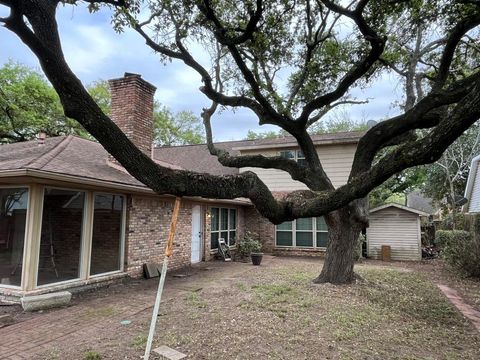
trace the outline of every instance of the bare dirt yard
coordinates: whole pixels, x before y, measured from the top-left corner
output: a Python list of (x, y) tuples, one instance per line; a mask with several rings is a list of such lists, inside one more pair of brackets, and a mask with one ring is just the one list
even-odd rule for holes
[[(469, 303), (478, 309), (480, 302), (480, 286), (476, 281), (459, 279), (444, 269), (441, 262), (415, 263), (385, 263), (369, 261), (357, 265), (357, 271), (366, 280), (349, 286), (316, 285), (311, 282), (322, 266), (319, 259), (267, 257), (260, 267), (239, 263), (205, 263), (191, 271), (191, 277), (167, 279), (166, 301), (162, 303), (154, 346), (167, 345), (188, 355), (187, 359), (480, 359), (480, 336), (471, 323), (454, 308), (435, 285), (440, 282), (456, 288)], [(77, 297), (70, 307), (33, 315), (14, 325), (0, 329), (0, 348), (8, 335), (14, 342), (13, 331), (19, 337), (43, 331), (44, 336), (38, 336), (37, 348), (9, 354), (35, 359), (141, 359), (145, 344), (157, 280), (131, 282)], [(131, 321), (128, 325), (122, 325), (121, 320)], [(56, 331), (58, 336), (47, 335)], [(42, 343), (46, 336), (50, 341)]]

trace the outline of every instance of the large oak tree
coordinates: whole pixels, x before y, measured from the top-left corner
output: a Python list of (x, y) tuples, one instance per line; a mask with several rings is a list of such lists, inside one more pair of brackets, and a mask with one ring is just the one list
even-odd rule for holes
[[(110, 6), (115, 10), (114, 25), (120, 31), (126, 26), (134, 28), (146, 44), (165, 60), (175, 59), (197, 71), (203, 82), (200, 91), (212, 101), (212, 106), (202, 112), (210, 151), (224, 166), (273, 168), (287, 171), (293, 179), (303, 182), (310, 190), (293, 192), (283, 199), (277, 199), (252, 171), (230, 176), (215, 176), (165, 168), (158, 165), (137, 149), (95, 103), (64, 59), (55, 16), (59, 0), (0, 0), (10, 11), (10, 16), (1, 20), (7, 29), (15, 33), (37, 56), (46, 75), (60, 96), (66, 115), (77, 120), (134, 176), (158, 193), (232, 199), (238, 197), (248, 197), (261, 214), (276, 224), (297, 218), (324, 215), (329, 229), (327, 255), (318, 282), (346, 283), (354, 279), (352, 251), (360, 231), (368, 222), (365, 196), (374, 188), (403, 169), (436, 161), (450, 144), (480, 117), (480, 71), (473, 55), (462, 73), (452, 71), (458, 57), (469, 56), (475, 50), (464, 51), (464, 43), (471, 37), (478, 47), (477, 29), (480, 23), (480, 5), (478, 0), (450, 1), (425, 1), (356, 0), (349, 2), (326, 0), (259, 0), (241, 1), (180, 0), (158, 1), (86, 0), (94, 11), (99, 6)], [(353, 86), (368, 86), (370, 79), (380, 75), (386, 64), (391, 64), (399, 38), (408, 47), (410, 31), (392, 33), (397, 20), (407, 13), (429, 6), (440, 19), (425, 17), (426, 25), (438, 28), (431, 36), (438, 36), (437, 56), (428, 59), (427, 82), (422, 89), (422, 98), (398, 116), (382, 121), (365, 133), (358, 145), (348, 183), (335, 189), (325, 171), (307, 130), (338, 104), (355, 101), (348, 96)], [(259, 123), (276, 125), (293, 136), (305, 155), (308, 165), (302, 166), (293, 161), (279, 157), (249, 156), (234, 156), (214, 147), (209, 120), (218, 107), (247, 107), (258, 117)], [(209, 61), (190, 49), (199, 47), (210, 54)], [(417, 135), (416, 129), (427, 129)]]

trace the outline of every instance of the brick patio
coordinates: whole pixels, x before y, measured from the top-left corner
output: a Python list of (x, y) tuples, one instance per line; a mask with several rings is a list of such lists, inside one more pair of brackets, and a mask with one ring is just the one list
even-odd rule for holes
[[(0, 329), (0, 359), (16, 360), (21, 359), (61, 359), (55, 351), (71, 344), (85, 344), (85, 349), (97, 341), (103, 341), (113, 334), (118, 338), (120, 334), (125, 333), (125, 339), (131, 339), (133, 333), (147, 333), (155, 296), (158, 278), (149, 280), (132, 281), (112, 286), (108, 290), (103, 289), (95, 293), (83, 294), (76, 296), (70, 307), (36, 313), (29, 319), (4, 328)], [(216, 262), (202, 263), (188, 270), (189, 276), (185, 278), (177, 278), (170, 276), (167, 280), (162, 305), (160, 312), (168, 311), (168, 302), (183, 296), (187, 293), (203, 287), (227, 285), (231, 280), (230, 276), (239, 276), (243, 273), (252, 269), (252, 264)], [(130, 320), (132, 325), (122, 325), (121, 320)], [(267, 257), (264, 261), (269, 262), (273, 258)]]

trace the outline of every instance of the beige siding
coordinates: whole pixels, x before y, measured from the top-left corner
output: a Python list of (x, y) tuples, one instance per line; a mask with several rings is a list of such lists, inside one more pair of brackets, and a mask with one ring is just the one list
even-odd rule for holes
[(468, 210), (468, 212), (480, 212), (480, 167), (477, 162), (476, 166), (476, 170), (472, 189), (469, 201)]
[(420, 226), (419, 215), (403, 210), (395, 208), (387, 208), (370, 214), (370, 225), (367, 229), (367, 246), (368, 256), (377, 259), (381, 257), (381, 245), (387, 245), (391, 246), (391, 254), (392, 260), (421, 260), (420, 235)]
[[(353, 161), (354, 154), (356, 149), (356, 144), (347, 144), (343, 145), (326, 145), (317, 147), (318, 154), (326, 172), (335, 187), (339, 187), (347, 182)], [(303, 189), (308, 189), (304, 184), (293, 180), (288, 173), (280, 170), (272, 169), (250, 168), (241, 168), (240, 172), (251, 171), (255, 172), (266, 185), (273, 191), (289, 191)], [(258, 150), (256, 151), (242, 151), (242, 155), (247, 155), (261, 154), (267, 156), (277, 156), (280, 150)]]

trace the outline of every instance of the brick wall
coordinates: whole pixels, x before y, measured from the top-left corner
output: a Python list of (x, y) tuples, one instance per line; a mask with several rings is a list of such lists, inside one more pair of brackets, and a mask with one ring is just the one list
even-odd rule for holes
[(153, 112), (155, 87), (149, 83), (142, 79), (140, 75), (126, 73), (123, 78), (109, 80), (111, 95), (111, 118), (119, 127), (139, 149), (149, 156), (151, 156), (153, 137)]
[[(140, 277), (143, 273), (143, 264), (147, 262), (163, 262), (164, 256), (164, 252), (169, 233), (173, 209), (174, 200), (149, 197), (134, 196), (129, 198), (128, 207), (128, 212), (126, 232), (126, 251), (125, 258), (126, 264), (125, 269), (132, 277)], [(174, 245), (174, 253), (169, 263), (169, 269), (173, 270), (190, 265), (191, 259), (191, 245), (192, 203), (188, 202), (182, 202), (177, 223)]]
[(266, 253), (273, 253), (275, 245), (275, 226), (267, 219), (261, 216), (257, 210), (253, 207), (249, 207), (245, 209), (245, 230), (258, 234), (260, 242), (262, 243), (262, 251)]

